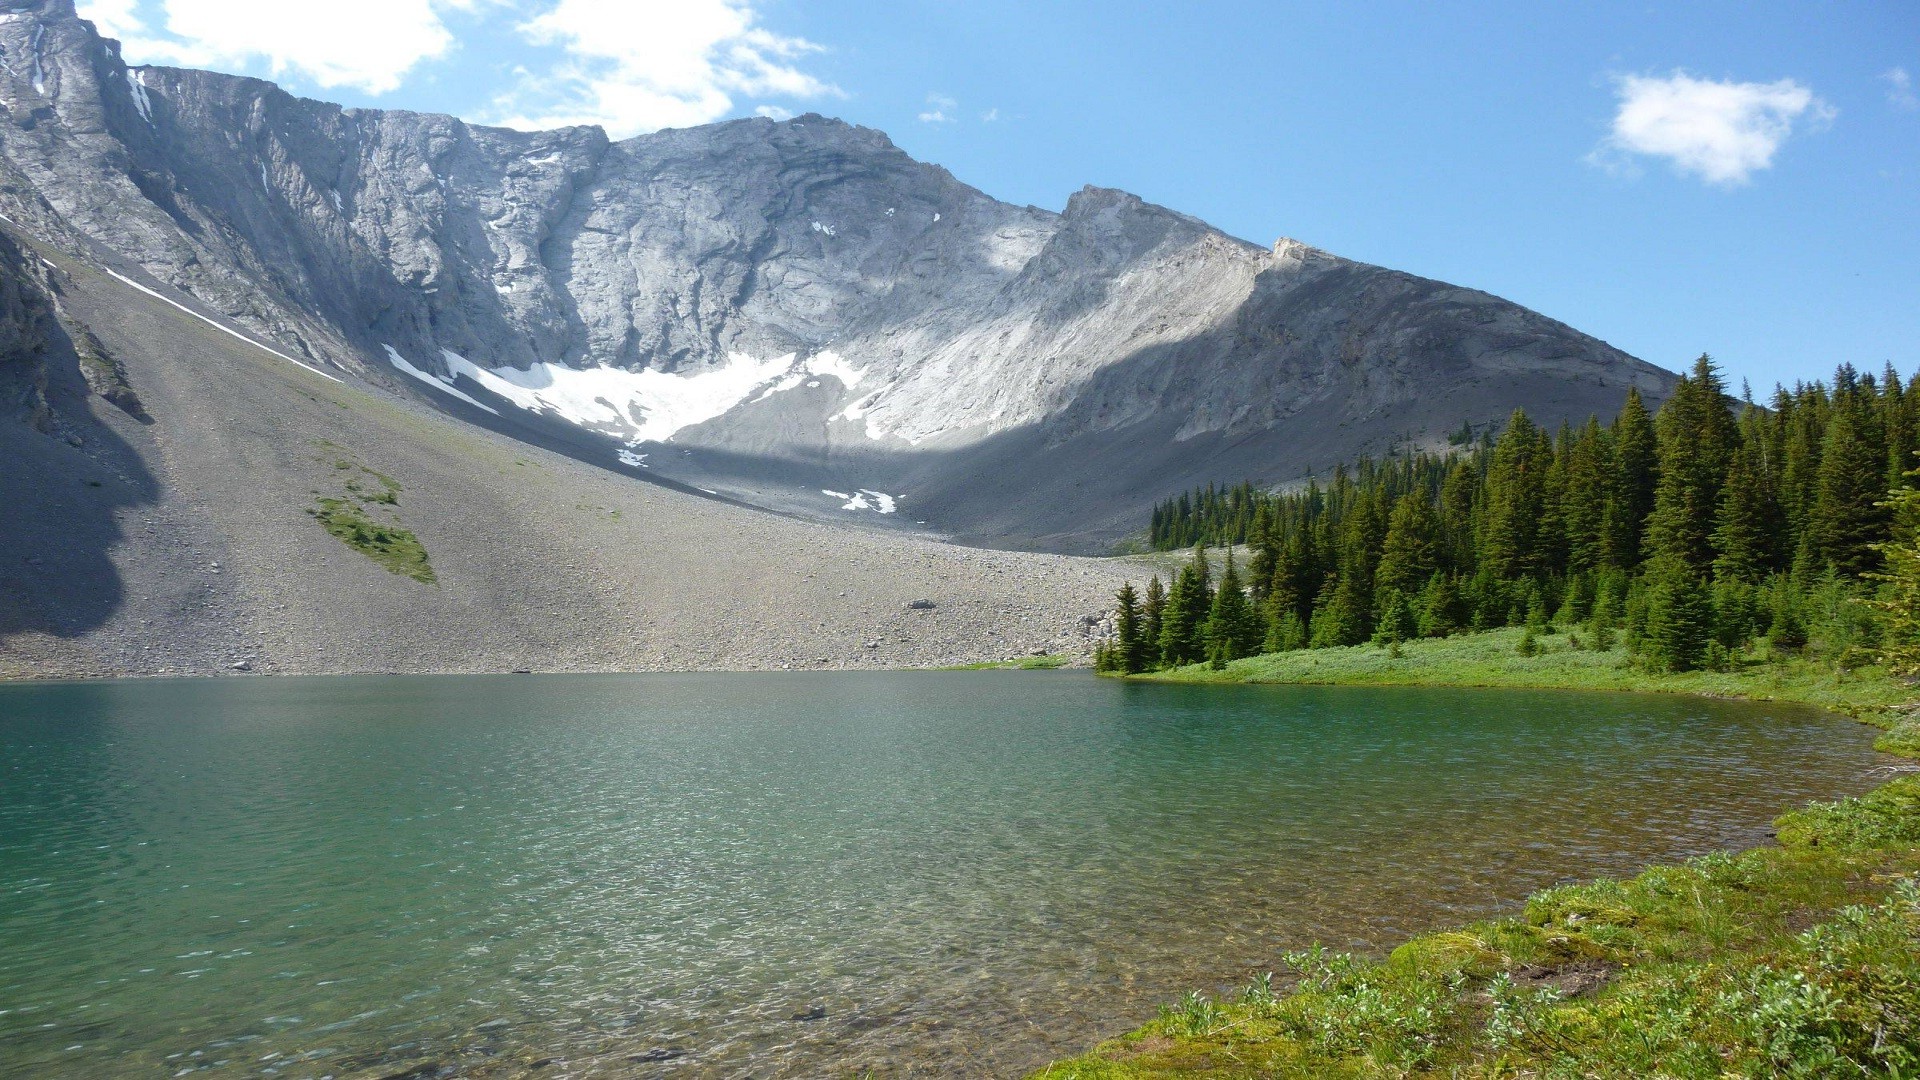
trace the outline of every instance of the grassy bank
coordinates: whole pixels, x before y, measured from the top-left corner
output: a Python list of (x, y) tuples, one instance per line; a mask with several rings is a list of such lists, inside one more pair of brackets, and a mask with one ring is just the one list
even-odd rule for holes
[[(1777, 846), (1650, 869), (1636, 878), (1555, 888), (1530, 898), (1522, 915), (1415, 938), (1381, 960), (1315, 951), (1283, 957), (1277, 980), (1263, 976), (1225, 1000), (1192, 993), (1145, 1027), (1039, 1073), (1050, 1080), (1169, 1077), (1365, 1077), (1419, 1074), (1466, 1077), (1920, 1076), (1920, 776), (1902, 776), (1864, 797), (1810, 807), (1779, 819)], [(1146, 677), (1171, 681), (1535, 687), (1669, 691), (1804, 702), (1841, 710), (1887, 729), (1881, 749), (1920, 757), (1920, 728), (1902, 707), (1915, 690), (1874, 670), (1842, 673), (1828, 665), (1794, 660), (1728, 672), (1654, 676), (1624, 668), (1621, 654), (1572, 650), (1564, 637), (1543, 637), (1544, 653), (1519, 656), (1517, 630), (1403, 645), (1398, 658), (1378, 646), (1296, 653), (1240, 660), (1223, 672), (1195, 667)]]

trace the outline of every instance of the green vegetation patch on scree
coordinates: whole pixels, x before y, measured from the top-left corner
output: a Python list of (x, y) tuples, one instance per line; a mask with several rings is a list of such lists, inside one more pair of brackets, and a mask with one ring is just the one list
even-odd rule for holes
[(438, 583), (425, 547), (416, 534), (398, 524), (398, 498), (403, 486), (392, 477), (357, 462), (336, 443), (324, 439), (314, 441), (327, 455), (316, 459), (319, 463), (331, 466), (330, 475), (339, 482), (343, 494), (331, 498), (315, 492), (317, 507), (307, 510), (329, 533), (393, 573), (405, 576), (429, 585)]
[(308, 510), (328, 532), (390, 571), (428, 584), (438, 581), (429, 563), (427, 550), (414, 533), (399, 526), (374, 520), (361, 507), (344, 498), (319, 498), (318, 508)]

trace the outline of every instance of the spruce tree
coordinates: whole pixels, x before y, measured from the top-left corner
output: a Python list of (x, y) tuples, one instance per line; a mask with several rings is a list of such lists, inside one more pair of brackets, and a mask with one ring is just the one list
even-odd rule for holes
[(1485, 565), (1503, 580), (1527, 578), (1542, 569), (1539, 535), (1545, 504), (1545, 475), (1547, 462), (1543, 460), (1537, 430), (1522, 410), (1516, 410), (1494, 449), (1487, 476), (1486, 519), (1480, 550)]
[(1153, 669), (1162, 665), (1161, 643), (1166, 596), (1160, 577), (1156, 573), (1150, 580), (1142, 607), (1141, 646), (1143, 657), (1144, 669)]
[(1645, 607), (1645, 625), (1641, 635), (1640, 652), (1649, 665), (1657, 670), (1683, 672), (1700, 668), (1705, 660), (1708, 646), (1712, 641), (1713, 615), (1709, 593), (1698, 572), (1673, 555), (1658, 555), (1649, 570)]
[(1213, 599), (1205, 630), (1206, 645), (1209, 658), (1223, 663), (1254, 654), (1263, 642), (1258, 620), (1245, 592), (1236, 568), (1233, 553), (1229, 548), (1224, 569)]
[(1653, 509), (1659, 474), (1657, 438), (1652, 421), (1636, 388), (1630, 387), (1621, 411), (1612, 427), (1613, 495), (1607, 506), (1606, 525), (1609, 562), (1617, 568), (1635, 570), (1642, 562), (1646, 521)]
[(1711, 569), (1714, 555), (1711, 534), (1729, 462), (1738, 443), (1738, 432), (1727, 406), (1724, 388), (1711, 359), (1703, 354), (1656, 417), (1659, 470), (1653, 511), (1647, 525), (1647, 546), (1653, 556), (1673, 558), (1702, 577)]
[(1886, 517), (1884, 449), (1867, 405), (1859, 399), (1859, 391), (1836, 390), (1832, 416), (1825, 432), (1822, 457), (1817, 476), (1817, 495), (1809, 527), (1825, 565), (1845, 577), (1856, 577), (1877, 568), (1880, 556), (1876, 546), (1884, 537)]
[(1142, 631), (1142, 617), (1139, 599), (1131, 583), (1122, 584), (1116, 595), (1116, 632), (1114, 646), (1115, 669), (1131, 674), (1146, 670), (1146, 645)]
[(1409, 492), (1397, 501), (1390, 516), (1375, 577), (1376, 590), (1383, 596), (1389, 589), (1408, 596), (1417, 593), (1438, 567), (1438, 519), (1424, 494)]
[(1561, 498), (1560, 521), (1565, 540), (1566, 566), (1569, 573), (1583, 573), (1597, 569), (1607, 561), (1607, 512), (1610, 490), (1609, 475), (1611, 471), (1607, 444), (1597, 418), (1590, 418), (1573, 438), (1567, 454)]
[(1758, 445), (1744, 440), (1733, 456), (1723, 487), (1711, 537), (1711, 543), (1716, 553), (1712, 569), (1717, 580), (1751, 583), (1760, 580), (1771, 560), (1771, 521), (1775, 512), (1771, 505)]

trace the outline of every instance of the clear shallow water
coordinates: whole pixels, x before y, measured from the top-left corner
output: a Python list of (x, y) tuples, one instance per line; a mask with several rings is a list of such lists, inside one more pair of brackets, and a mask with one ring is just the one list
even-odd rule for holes
[(1672, 697), (1535, 692), (1124, 685), (1068, 672), (269, 679), (0, 686), (0, 1075), (387, 1075), (422, 1065), (492, 1075), (611, 1076), (1013, 1075), (1132, 1025), (1187, 987), (1231, 984), (1313, 940), (1344, 949), (1384, 949), (1412, 932), (1504, 909), (1538, 887), (1764, 839), (1769, 818), (1801, 802), (1871, 787), (1871, 731), (1810, 710)]

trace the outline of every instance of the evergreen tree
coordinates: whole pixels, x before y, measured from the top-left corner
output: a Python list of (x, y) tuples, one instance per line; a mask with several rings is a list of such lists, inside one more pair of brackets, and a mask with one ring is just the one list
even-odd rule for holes
[(1419, 626), (1411, 604), (1405, 594), (1396, 588), (1388, 588), (1382, 593), (1381, 610), (1373, 637), (1374, 643), (1392, 645), (1411, 640), (1419, 635)]
[(1233, 553), (1229, 548), (1224, 569), (1217, 589), (1214, 594), (1205, 634), (1209, 659), (1223, 663), (1256, 653), (1263, 637), (1256, 614), (1245, 592), (1236, 568)]
[(1824, 436), (1814, 511), (1808, 527), (1827, 566), (1843, 576), (1856, 577), (1878, 567), (1879, 553), (1876, 546), (1885, 533), (1885, 455), (1871, 416), (1856, 387), (1837, 387), (1832, 414)]
[(1606, 519), (1610, 489), (1609, 477), (1611, 464), (1605, 439), (1597, 418), (1590, 418), (1573, 439), (1566, 456), (1560, 511), (1560, 520), (1565, 540), (1565, 561), (1568, 572), (1577, 574), (1595, 570), (1607, 561), (1608, 552)]
[(1311, 645), (1316, 648), (1339, 647), (1361, 644), (1368, 639), (1367, 617), (1368, 597), (1364, 588), (1355, 577), (1343, 574), (1336, 578), (1321, 604), (1316, 606), (1311, 628)]
[(1144, 669), (1157, 668), (1163, 664), (1161, 646), (1166, 596), (1160, 577), (1156, 574), (1150, 580), (1142, 607), (1141, 646), (1143, 657)]
[(1654, 506), (1659, 474), (1657, 438), (1652, 421), (1636, 388), (1630, 387), (1621, 411), (1612, 428), (1613, 460), (1613, 498), (1607, 506), (1606, 525), (1608, 560), (1615, 567), (1630, 570), (1637, 568), (1642, 561), (1646, 522)]
[(1690, 375), (1682, 378), (1656, 418), (1659, 472), (1653, 512), (1648, 521), (1647, 542), (1653, 556), (1676, 559), (1696, 574), (1704, 575), (1712, 566), (1714, 554), (1710, 538), (1730, 460), (1738, 443), (1738, 433), (1726, 403), (1724, 389), (1711, 359), (1703, 354)]
[(1709, 594), (1700, 575), (1675, 555), (1659, 555), (1650, 569), (1645, 605), (1645, 625), (1641, 636), (1640, 653), (1649, 665), (1657, 670), (1682, 672), (1701, 668), (1712, 639), (1713, 615)]
[(1770, 522), (1774, 513), (1763, 473), (1759, 446), (1745, 440), (1733, 456), (1722, 491), (1710, 540), (1716, 553), (1712, 568), (1716, 578), (1727, 581), (1752, 582), (1759, 580), (1770, 564)]
[(1204, 627), (1212, 604), (1211, 575), (1204, 549), (1196, 547), (1189, 565), (1181, 569), (1169, 591), (1163, 612), (1160, 645), (1162, 663), (1168, 666), (1179, 666), (1196, 663), (1205, 659)]
[(1885, 584), (1874, 606), (1885, 614), (1880, 656), (1892, 674), (1909, 678), (1920, 675), (1920, 489), (1913, 484), (1920, 476), (1919, 470), (1906, 474), (1906, 482), (1893, 490), (1883, 505), (1893, 520), (1894, 538), (1880, 544), (1879, 551), (1884, 555), (1884, 571), (1874, 574), (1875, 579)]
[(1142, 615), (1139, 599), (1131, 583), (1122, 584), (1116, 595), (1116, 633), (1114, 647), (1115, 668), (1130, 675), (1146, 670), (1146, 644), (1142, 631)]
[(1522, 411), (1516, 410), (1506, 431), (1495, 446), (1487, 480), (1486, 522), (1480, 548), (1484, 562), (1500, 579), (1515, 580), (1531, 576), (1543, 569), (1538, 539), (1545, 505), (1545, 475), (1547, 463), (1542, 458), (1537, 429)]
[(1389, 591), (1410, 595), (1417, 593), (1438, 567), (1438, 518), (1423, 493), (1408, 492), (1395, 503), (1382, 544), (1382, 551), (1375, 577), (1376, 588), (1383, 597)]

